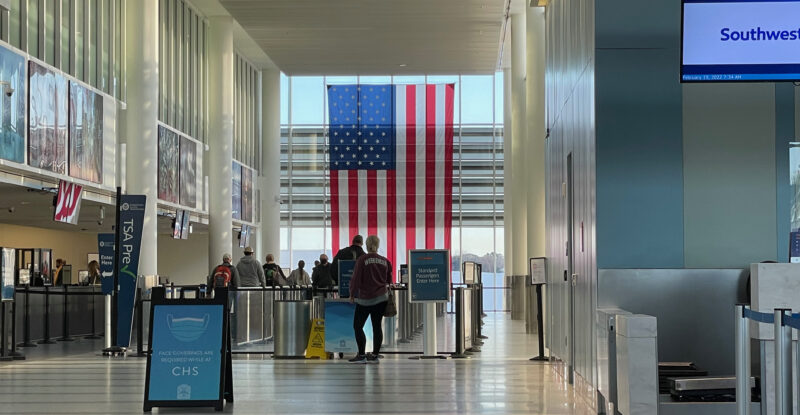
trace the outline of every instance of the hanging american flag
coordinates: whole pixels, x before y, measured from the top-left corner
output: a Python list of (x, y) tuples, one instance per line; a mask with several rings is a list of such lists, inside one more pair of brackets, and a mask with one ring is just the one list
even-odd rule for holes
[(411, 249), (451, 249), (452, 209), (454, 84), (425, 85), (328, 85), (331, 213), (333, 253), (349, 245), (354, 235), (377, 235), (381, 241), (379, 252), (390, 260), (396, 269), (400, 263), (407, 263), (407, 252)]

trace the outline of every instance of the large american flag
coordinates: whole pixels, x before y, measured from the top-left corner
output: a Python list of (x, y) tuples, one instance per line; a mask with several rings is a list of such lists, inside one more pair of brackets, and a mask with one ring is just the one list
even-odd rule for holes
[(406, 262), (409, 249), (451, 249), (452, 208), (454, 84), (422, 85), (328, 85), (330, 159), (329, 164), (332, 224), (332, 252), (349, 245), (354, 235), (377, 235), (381, 241), (379, 252), (390, 260), (395, 268)]

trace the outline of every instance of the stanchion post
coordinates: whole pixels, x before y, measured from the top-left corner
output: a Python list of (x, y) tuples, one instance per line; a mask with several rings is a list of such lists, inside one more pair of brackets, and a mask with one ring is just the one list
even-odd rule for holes
[(17, 351), (16, 325), (16, 292), (15, 297), (11, 304), (11, 335), (10, 352), (10, 356), (15, 360), (25, 360), (25, 355)]
[(143, 315), (143, 295), (141, 287), (137, 287), (136, 313), (137, 323), (137, 356), (145, 356), (145, 352), (143, 344), (143, 324), (144, 320)]
[(465, 316), (464, 313), (464, 295), (465, 287), (459, 287), (455, 289), (455, 299), (456, 331), (455, 344), (456, 348), (455, 352), (450, 356), (453, 358), (466, 358), (470, 357), (466, 353), (465, 330), (465, 318), (471, 318), (471, 316)]
[(98, 339), (101, 337), (97, 334), (96, 325), (96, 288), (91, 286), (91, 308), (92, 306), (91, 315), (91, 334), (84, 337), (87, 339)]
[(57, 341), (70, 342), (75, 340), (70, 336), (69, 321), (69, 316), (68, 285), (63, 285), (63, 297), (64, 295), (62, 311), (63, 309), (62, 322), (62, 336)]
[(104, 298), (104, 349), (110, 349), (112, 345), (113, 328), (112, 319), (113, 321), (112, 310), (112, 304), (113, 302), (111, 293), (103, 296)]
[(6, 304), (4, 301), (0, 301), (0, 335), (2, 335), (2, 339), (0, 339), (0, 361), (10, 361), (14, 359), (10, 356), (9, 357), (7, 350), (6, 315)]
[(23, 319), (23, 342), (18, 346), (23, 347), (37, 347), (37, 345), (31, 341), (30, 328), (30, 289), (27, 285), (25, 288), (25, 303)]
[(791, 316), (791, 310), (785, 309), (774, 309), (774, 316), (775, 373), (775, 410), (776, 415), (791, 415), (793, 410), (792, 395), (792, 367), (791, 356), (792, 336), (791, 327), (785, 324), (784, 317)]
[(736, 370), (736, 395), (737, 415), (750, 415), (750, 407), (751, 391), (749, 386), (750, 370), (750, 356), (749, 321), (744, 316), (746, 305), (738, 303), (735, 307), (735, 342)]
[(44, 339), (38, 342), (38, 344), (51, 344), (56, 343), (50, 339), (50, 329), (49, 308), (50, 310), (49, 303), (49, 286), (44, 287), (45, 304), (44, 327)]

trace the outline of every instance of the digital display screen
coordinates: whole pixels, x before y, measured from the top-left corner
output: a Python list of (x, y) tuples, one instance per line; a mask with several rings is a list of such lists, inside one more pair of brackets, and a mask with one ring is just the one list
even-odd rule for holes
[(681, 82), (712, 82), (795, 81), (800, 79), (800, 0), (683, 0)]

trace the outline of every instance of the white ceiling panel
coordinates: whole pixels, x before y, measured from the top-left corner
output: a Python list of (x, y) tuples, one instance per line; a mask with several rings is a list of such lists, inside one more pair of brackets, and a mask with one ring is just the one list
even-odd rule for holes
[(289, 75), (384, 74), (415, 74), (492, 73), (497, 66), (501, 32), (505, 10), (505, 0), (221, 0), (222, 4), (279, 68)]

